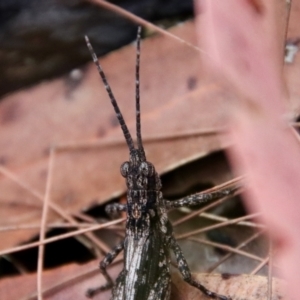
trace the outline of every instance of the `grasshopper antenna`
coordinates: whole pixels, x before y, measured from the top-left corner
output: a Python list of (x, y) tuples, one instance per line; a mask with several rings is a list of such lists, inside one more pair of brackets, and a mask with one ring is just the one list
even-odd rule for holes
[(140, 55), (140, 50), (141, 30), (141, 26), (139, 26), (138, 29), (137, 33), (136, 50), (136, 131), (138, 148), (142, 154), (145, 159), (145, 153), (144, 148), (142, 143), (141, 128), (140, 106)]
[(131, 136), (129, 131), (122, 114), (120, 110), (116, 100), (109, 85), (105, 75), (100, 64), (93, 48), (87, 36), (85, 36), (86, 43), (92, 57), (93, 61), (95, 64), (101, 77), (108, 94), (114, 109), (119, 122), (124, 135), (126, 141), (130, 152), (134, 151), (134, 144)]

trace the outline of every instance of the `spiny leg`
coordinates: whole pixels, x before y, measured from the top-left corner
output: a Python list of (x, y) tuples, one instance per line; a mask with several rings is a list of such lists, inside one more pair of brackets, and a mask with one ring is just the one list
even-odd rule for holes
[(200, 290), (202, 293), (209, 297), (213, 299), (224, 300), (233, 300), (229, 297), (223, 296), (209, 290), (199, 282), (196, 280), (192, 278), (191, 273), (189, 267), (180, 247), (177, 242), (173, 235), (170, 238), (170, 246), (172, 249), (175, 255), (178, 266), (178, 268), (183, 278), (186, 282)]
[(193, 206), (205, 203), (209, 201), (216, 200), (229, 195), (233, 195), (240, 187), (241, 186), (234, 186), (236, 187), (226, 188), (222, 190), (211, 192), (202, 192), (191, 195), (175, 201), (163, 200), (165, 201), (165, 205), (167, 209), (173, 208), (177, 208), (185, 206), (186, 207)]
[(105, 210), (106, 213), (110, 216), (115, 216), (117, 213), (126, 211), (127, 210), (127, 206), (126, 204), (114, 203), (112, 204), (110, 204), (106, 205)]
[(122, 241), (122, 242), (113, 248), (111, 252), (107, 253), (105, 257), (100, 263), (99, 267), (101, 272), (105, 278), (107, 282), (106, 284), (96, 288), (92, 288), (87, 290), (86, 295), (89, 298), (91, 298), (96, 294), (102, 291), (112, 288), (113, 284), (113, 281), (106, 269), (113, 261), (117, 256), (124, 248), (124, 241)]

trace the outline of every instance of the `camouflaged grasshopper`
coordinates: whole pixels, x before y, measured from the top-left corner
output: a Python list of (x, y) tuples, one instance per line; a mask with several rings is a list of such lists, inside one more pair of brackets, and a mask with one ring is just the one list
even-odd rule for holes
[[(91, 297), (101, 291), (112, 288), (112, 300), (169, 300), (171, 291), (170, 256), (170, 248), (174, 252), (180, 273), (186, 282), (202, 291), (205, 295), (213, 299), (230, 300), (231, 298), (211, 292), (200, 283), (192, 278), (190, 270), (182, 252), (174, 236), (172, 227), (167, 215), (167, 210), (172, 208), (197, 205), (206, 201), (220, 198), (233, 193), (235, 189), (226, 189), (210, 193), (201, 193), (192, 195), (176, 201), (169, 201), (164, 199), (161, 190), (161, 181), (152, 163), (147, 161), (143, 146), (141, 134), (139, 88), (139, 72), (141, 27), (139, 27), (137, 38), (136, 81), (136, 122), (137, 146), (136, 148), (123, 117), (95, 53), (87, 37), (86, 42), (106, 89), (118, 119), (129, 149), (129, 161), (124, 162), (121, 166), (121, 175), (125, 178), (127, 187), (127, 204), (113, 204), (106, 207), (108, 213), (127, 211), (125, 239), (110, 252), (100, 263), (100, 270), (106, 279), (108, 284), (87, 291), (87, 297)], [(117, 279), (115, 284), (105, 269), (116, 257), (124, 249), (124, 267)]]

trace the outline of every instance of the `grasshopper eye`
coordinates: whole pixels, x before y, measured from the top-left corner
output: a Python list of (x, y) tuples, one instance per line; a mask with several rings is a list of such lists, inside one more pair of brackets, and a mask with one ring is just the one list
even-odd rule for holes
[(154, 173), (155, 172), (154, 167), (151, 163), (147, 162), (142, 162), (140, 165), (139, 169), (142, 174), (146, 176), (152, 176)]
[(120, 168), (121, 175), (124, 177), (128, 177), (127, 176), (129, 172), (129, 162), (127, 161), (123, 163)]

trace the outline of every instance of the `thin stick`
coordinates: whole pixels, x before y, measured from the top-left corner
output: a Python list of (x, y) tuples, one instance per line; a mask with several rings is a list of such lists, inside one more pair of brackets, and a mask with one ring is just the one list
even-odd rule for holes
[(48, 172), (47, 176), (46, 187), (45, 195), (42, 213), (41, 224), (39, 240), (40, 243), (38, 251), (38, 256), (37, 277), (37, 295), (39, 300), (43, 300), (42, 293), (42, 274), (43, 270), (44, 252), (44, 244), (42, 244), (45, 239), (46, 231), (47, 216), (48, 212), (49, 205), (50, 193), (52, 182), (52, 172), (54, 164), (54, 151), (51, 147), (50, 154), (48, 168)]
[(191, 236), (218, 228), (223, 227), (228, 225), (232, 225), (245, 220), (254, 218), (260, 215), (260, 213), (254, 213), (252, 214), (237, 218), (228, 220), (228, 221), (217, 224), (216, 224), (209, 226), (183, 234), (176, 236), (176, 239), (181, 239), (186, 238)]
[[(75, 286), (76, 284), (81, 282), (88, 277), (99, 274), (99, 268), (97, 265), (96, 267), (92, 267), (91, 269), (75, 275), (73, 277), (72, 275), (67, 278), (65, 278), (54, 283), (50, 286), (49, 286), (45, 288), (44, 287), (43, 294), (45, 297), (49, 297), (54, 293), (65, 288), (66, 287), (73, 285)], [(26, 296), (21, 300), (36, 300), (37, 294), (38, 293), (33, 293), (31, 294)], [(117, 264), (121, 262), (123, 259), (122, 254), (119, 258), (118, 256), (111, 265), (112, 266)]]
[(254, 275), (260, 270), (267, 264), (269, 263), (269, 256), (267, 256), (257, 267), (253, 270), (252, 271), (250, 274), (250, 275)]
[[(34, 196), (36, 198), (42, 202), (44, 201), (44, 196), (24, 182), (20, 180), (17, 176), (3, 166), (0, 166), (0, 173), (7, 177)], [(49, 201), (48, 206), (60, 216), (64, 219), (72, 224), (78, 224), (78, 222), (68, 214), (57, 204), (51, 201)], [(91, 233), (86, 233), (86, 237), (92, 241), (95, 245), (104, 252), (108, 252), (110, 248), (102, 242), (96, 237)]]
[(43, 201), (43, 195), (31, 187), (23, 181), (22, 181), (14, 174), (6, 168), (0, 165), (0, 173), (4, 174), (3, 175), (11, 180), (34, 196), (36, 198), (42, 201)]
[[(209, 213), (208, 213), (202, 212), (204, 213), (201, 213), (200, 217), (220, 222), (225, 222), (229, 220), (227, 217), (223, 217)], [(255, 222), (242, 222), (244, 221), (237, 223), (236, 225), (244, 226), (248, 227), (257, 228), (265, 229), (266, 227), (266, 225), (254, 223)]]
[(244, 256), (260, 262), (264, 260), (264, 259), (256, 255), (238, 249), (230, 246), (218, 243), (199, 238), (193, 238), (188, 238), (188, 240), (190, 240), (204, 244), (217, 248), (222, 249), (226, 251)]
[[(90, 149), (91, 147), (96, 148), (117, 147), (125, 144), (123, 139), (111, 139), (103, 140), (96, 139), (92, 140), (88, 140), (79, 142), (77, 141), (63, 142), (56, 145), (56, 151), (80, 150)], [(163, 135), (149, 136), (143, 139), (143, 143), (151, 143), (163, 141), (171, 141), (186, 138), (202, 136), (213, 135), (219, 135), (225, 133), (224, 128), (213, 128), (201, 130), (175, 133), (171, 135), (167, 135), (161, 134)]]
[(273, 265), (273, 243), (271, 239), (269, 239), (269, 256), (268, 273), (268, 300), (272, 300), (272, 287), (273, 279), (272, 281)]
[(86, 222), (90, 224), (93, 224), (100, 223), (96, 221), (95, 218), (92, 217), (86, 214), (79, 212), (76, 212), (72, 213), (72, 215), (81, 220)]
[[(261, 236), (264, 231), (263, 230), (254, 234), (239, 244), (236, 248), (236, 249), (240, 249), (244, 247), (252, 241)], [(228, 259), (233, 255), (232, 251), (231, 253), (229, 253), (224, 256), (217, 262), (206, 270), (210, 273), (214, 270), (220, 265)]]
[[(157, 134), (154, 136), (148, 136), (144, 138), (143, 143), (153, 143), (163, 141), (169, 141), (178, 140), (184, 138), (189, 138), (201, 136), (214, 135), (220, 135), (226, 133), (225, 127), (212, 127), (210, 128), (204, 128), (196, 130), (190, 130), (182, 132), (178, 132), (170, 134)], [(57, 151), (78, 150), (83, 150), (92, 148), (103, 148), (124, 145), (124, 139), (114, 138), (100, 139), (102, 140), (96, 139), (92, 139), (80, 141), (72, 141), (66, 142), (64, 141), (54, 146)], [(194, 97), (199, 94), (199, 89), (188, 92), (188, 96)], [(184, 97), (178, 97), (176, 101), (180, 102), (184, 100)], [(158, 110), (161, 111), (162, 107)]]
[(39, 246), (41, 244), (45, 244), (58, 241), (64, 239), (82, 234), (93, 231), (105, 228), (111, 226), (109, 225), (114, 225), (125, 221), (125, 218), (121, 218), (123, 219), (118, 219), (114, 221), (109, 222), (105, 224), (94, 225), (87, 228), (82, 229), (68, 233), (64, 234), (58, 235), (54, 237), (46, 239), (42, 242), (35, 242), (25, 245), (12, 248), (1, 251), (0, 252), (0, 256), (7, 254), (13, 253), (32, 248)]
[(98, 5), (116, 13), (117, 14), (121, 15), (126, 18), (144, 27), (152, 30), (156, 32), (160, 33), (165, 36), (167, 36), (175, 40), (180, 43), (185, 45), (191, 48), (208, 56), (210, 56), (208, 53), (196, 46), (192, 44), (165, 30), (149, 22), (144, 19), (139, 17), (128, 11), (116, 5), (106, 1), (102, 0), (87, 0), (90, 2)]
[[(80, 223), (76, 224), (62, 223), (54, 223), (50, 224), (46, 224), (46, 228), (48, 229), (59, 228), (86, 228), (91, 226), (91, 224), (91, 223)], [(34, 229), (40, 229), (41, 224), (25, 224), (27, 225), (6, 226), (0, 227), (0, 232), (13, 231), (21, 230)], [(93, 224), (96, 224), (94, 223), (96, 222), (92, 223)]]

